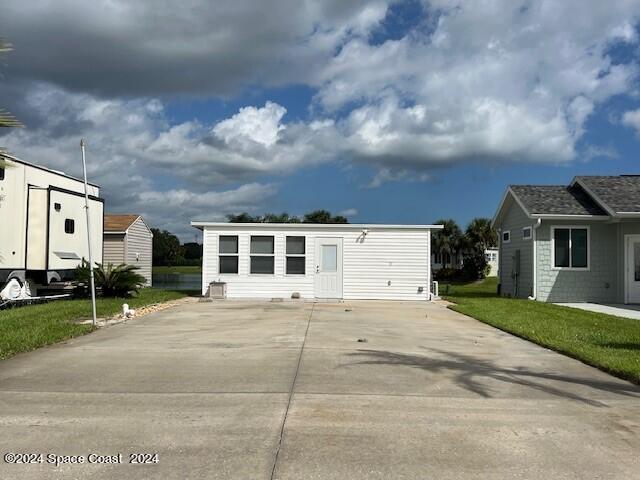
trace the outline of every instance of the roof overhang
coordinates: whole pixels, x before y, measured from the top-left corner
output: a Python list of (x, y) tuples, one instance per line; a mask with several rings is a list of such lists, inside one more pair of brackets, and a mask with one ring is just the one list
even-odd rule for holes
[(220, 222), (192, 221), (190, 225), (201, 230), (205, 228), (236, 229), (273, 229), (277, 228), (288, 229), (311, 229), (344, 230), (360, 230), (364, 229), (373, 230), (392, 230), (425, 231), (442, 229), (444, 225), (418, 225), (396, 224), (336, 224), (304, 223), (240, 223)]
[[(542, 214), (530, 213), (529, 211), (511, 188), (512, 187), (508, 187), (492, 220), (492, 227), (496, 229), (503, 215), (503, 211), (508, 204), (508, 199), (510, 198), (518, 204), (528, 218), (532, 219), (572, 221), (582, 221), (586, 220), (591, 221), (611, 221), (611, 215), (586, 215), (578, 214), (574, 215), (560, 214)], [(640, 213), (636, 214), (632, 214), (640, 218)]]

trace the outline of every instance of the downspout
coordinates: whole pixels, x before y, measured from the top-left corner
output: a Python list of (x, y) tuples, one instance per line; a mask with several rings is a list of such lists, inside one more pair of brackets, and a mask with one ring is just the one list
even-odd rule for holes
[(530, 300), (537, 300), (537, 230), (541, 225), (541, 220), (539, 217), (536, 222), (533, 226), (532, 231), (533, 253), (533, 289), (532, 296), (527, 297)]

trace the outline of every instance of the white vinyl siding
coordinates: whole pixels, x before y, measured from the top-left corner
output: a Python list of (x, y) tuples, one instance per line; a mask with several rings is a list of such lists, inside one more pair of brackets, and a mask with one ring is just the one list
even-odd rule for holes
[(125, 262), (125, 251), (124, 234), (105, 234), (104, 239), (104, 244), (103, 261), (105, 265), (111, 264), (118, 265)]
[(146, 281), (146, 286), (151, 286), (152, 282), (152, 251), (153, 237), (150, 230), (140, 217), (127, 229), (125, 244), (125, 262), (129, 265), (133, 265), (139, 268), (138, 273), (145, 277)]
[[(428, 284), (430, 249), (430, 231), (386, 228), (372, 228), (362, 241), (362, 230), (350, 227), (340, 228), (324, 228), (320, 225), (316, 227), (253, 227), (204, 227), (203, 293), (207, 293), (208, 283), (219, 280), (227, 283), (227, 294), (229, 298), (290, 298), (295, 291), (303, 298), (311, 299), (315, 297), (314, 278), (316, 267), (315, 239), (319, 237), (343, 238), (343, 296), (344, 300), (357, 299), (380, 299), (425, 300), (429, 298)], [(274, 235), (275, 270), (273, 275), (250, 274), (250, 239), (252, 235)], [(239, 273), (235, 275), (218, 274), (218, 235), (239, 235)], [(286, 236), (305, 236), (305, 274), (286, 274)]]

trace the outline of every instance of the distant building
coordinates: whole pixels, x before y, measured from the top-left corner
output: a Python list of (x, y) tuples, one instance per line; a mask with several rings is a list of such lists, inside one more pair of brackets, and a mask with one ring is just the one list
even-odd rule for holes
[(146, 286), (152, 286), (152, 270), (153, 236), (151, 230), (140, 215), (123, 215), (105, 214), (104, 219), (104, 264), (118, 265), (122, 263), (139, 267), (139, 273), (146, 278)]

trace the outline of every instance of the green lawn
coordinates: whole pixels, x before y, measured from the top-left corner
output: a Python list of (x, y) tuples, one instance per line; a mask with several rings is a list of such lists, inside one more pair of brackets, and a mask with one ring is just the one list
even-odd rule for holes
[[(74, 322), (84, 319), (91, 318), (91, 300), (59, 300), (51, 303), (27, 306), (0, 311), (0, 360), (18, 353), (28, 351), (50, 344), (87, 333), (93, 330), (92, 325), (80, 325)], [(125, 299), (119, 298), (97, 299), (97, 316), (109, 316), (120, 312), (123, 303), (127, 303), (133, 308), (137, 308), (147, 305), (182, 298), (188, 294), (181, 292), (152, 289), (143, 289), (138, 296)]]
[(501, 298), (496, 295), (496, 279), (492, 278), (479, 283), (450, 285), (448, 295), (446, 285), (441, 286), (441, 292), (447, 300), (455, 303), (451, 309), (470, 316), (495, 327), (572, 357), (622, 378), (640, 384), (640, 321), (591, 312), (528, 300)]
[(199, 274), (203, 271), (201, 266), (153, 266), (152, 274), (180, 274), (178, 273), (187, 274)]

